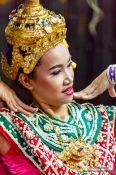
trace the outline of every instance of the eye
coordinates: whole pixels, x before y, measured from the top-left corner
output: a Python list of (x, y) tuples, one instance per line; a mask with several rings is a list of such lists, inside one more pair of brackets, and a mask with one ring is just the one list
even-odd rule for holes
[(60, 70), (54, 72), (50, 73), (53, 75), (57, 75), (62, 71)]
[(72, 65), (72, 60), (71, 60), (68, 65), (67, 67), (71, 67)]

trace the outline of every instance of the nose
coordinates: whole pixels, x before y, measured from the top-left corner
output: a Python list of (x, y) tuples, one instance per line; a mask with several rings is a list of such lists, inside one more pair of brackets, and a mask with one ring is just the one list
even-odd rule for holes
[(73, 81), (73, 75), (72, 71), (66, 70), (65, 73), (64, 85), (68, 85), (72, 83)]

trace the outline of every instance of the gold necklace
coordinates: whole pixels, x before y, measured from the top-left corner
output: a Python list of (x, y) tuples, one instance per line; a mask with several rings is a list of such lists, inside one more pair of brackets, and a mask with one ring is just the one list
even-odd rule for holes
[[(84, 172), (91, 168), (95, 167), (93, 166), (98, 166), (99, 162), (98, 160), (99, 160), (98, 154), (96, 148), (96, 146), (92, 145), (91, 145), (85, 141), (82, 137), (80, 130), (79, 131), (78, 136), (79, 136), (78, 140), (71, 138), (70, 141), (69, 145), (66, 148), (64, 145), (62, 139), (59, 134), (56, 127), (55, 126), (51, 120), (50, 120), (48, 115), (43, 111), (39, 108), (38, 109), (49, 121), (52, 126), (55, 133), (59, 142), (63, 149), (63, 151), (61, 153), (57, 154), (58, 158), (64, 162), (69, 168), (79, 170), (80, 172)], [(79, 129), (78, 124), (70, 108), (67, 106), (69, 111), (72, 116), (74, 121)]]

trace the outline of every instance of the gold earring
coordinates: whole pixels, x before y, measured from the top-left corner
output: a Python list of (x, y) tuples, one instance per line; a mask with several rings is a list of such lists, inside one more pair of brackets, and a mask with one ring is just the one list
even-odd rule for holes
[(65, 43), (66, 48), (69, 48), (69, 44), (67, 42), (65, 38), (63, 41), (64, 45)]
[(74, 70), (77, 66), (77, 64), (73, 61), (71, 59), (71, 65)]

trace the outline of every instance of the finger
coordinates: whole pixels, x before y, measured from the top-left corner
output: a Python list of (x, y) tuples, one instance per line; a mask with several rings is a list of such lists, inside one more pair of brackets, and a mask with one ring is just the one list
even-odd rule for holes
[(110, 85), (112, 86), (107, 90), (109, 91), (109, 95), (112, 97), (116, 97), (116, 93), (115, 86), (114, 85)]
[(93, 91), (94, 92), (83, 96), (82, 97), (83, 100), (88, 100), (93, 99), (99, 95), (98, 91), (97, 90), (97, 89)]
[(83, 90), (79, 92), (75, 92), (73, 96), (75, 98), (82, 98), (82, 96), (86, 95), (89, 90), (87, 89), (83, 89)]
[(75, 95), (72, 97), (75, 99), (81, 99), (86, 100), (93, 99), (94, 98), (94, 94), (85, 94), (83, 95), (79, 95), (81, 96)]
[(86, 93), (88, 92), (76, 92), (73, 94), (73, 98), (76, 99), (83, 99), (83, 97), (90, 95)]
[(91, 86), (89, 86), (83, 90), (79, 92), (75, 92), (74, 95), (75, 100), (77, 98), (79, 99), (88, 98), (86, 97), (90, 98), (92, 98), (88, 96), (93, 96), (94, 94), (95, 92), (96, 94), (96, 90), (95, 86), (89, 85)]
[(29, 117), (33, 114), (29, 112), (24, 109), (18, 105), (15, 105), (15, 107), (17, 111), (18, 112), (23, 114)]
[(7, 99), (6, 103), (11, 110), (15, 112), (17, 112), (17, 109), (12, 102), (13, 101), (8, 101)]
[(81, 99), (82, 98), (82, 94), (80, 92), (76, 92), (73, 94), (73, 98), (76, 99)]
[[(24, 114), (25, 115), (30, 116), (31, 114), (31, 113), (27, 111), (20, 106), (19, 107), (19, 103), (18, 105), (15, 101), (12, 102), (13, 108), (14, 113), (15, 112), (19, 112)], [(14, 111), (14, 109), (15, 109), (15, 110)]]
[(88, 100), (92, 99), (96, 97), (96, 95), (92, 94), (90, 95), (88, 95), (82, 96), (83, 101), (84, 100)]
[(30, 113), (37, 112), (38, 108), (36, 108), (29, 106), (24, 103), (16, 96), (15, 95), (15, 99), (17, 103), (21, 108)]
[(7, 98), (7, 100), (5, 100), (10, 109), (15, 112), (19, 112), (22, 113), (27, 116), (31, 116), (31, 113), (27, 111), (20, 106), (19, 105), (14, 98), (10, 98), (10, 102)]
[(83, 95), (85, 94), (89, 94), (93, 93), (96, 89), (96, 86), (92, 84), (89, 85), (89, 86), (82, 91)]

